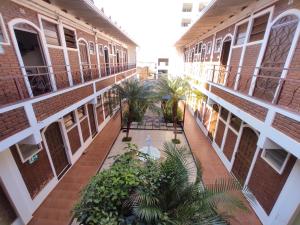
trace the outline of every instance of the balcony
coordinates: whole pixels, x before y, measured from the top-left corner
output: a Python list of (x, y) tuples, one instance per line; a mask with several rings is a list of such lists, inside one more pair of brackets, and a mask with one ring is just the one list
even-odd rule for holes
[[(207, 65), (199, 68), (198, 74), (200, 74), (200, 81), (206, 81), (223, 86), (242, 94), (253, 97), (262, 101), (270, 103), (270, 104), (282, 107), (290, 111), (300, 113), (300, 78), (295, 79), (300, 71), (300, 68), (291, 68), (267, 67), (233, 66)], [(191, 69), (195, 71), (195, 67)], [(195, 78), (199, 80), (199, 77)]]
[(50, 93), (94, 80), (110, 76), (136, 68), (136, 64), (128, 64), (124, 65), (118, 64), (107, 64), (93, 65), (83, 64), (76, 67), (69, 65), (38, 66), (15, 67), (3, 65), (0, 64), (0, 106), (7, 104), (14, 103), (18, 101), (23, 100)]

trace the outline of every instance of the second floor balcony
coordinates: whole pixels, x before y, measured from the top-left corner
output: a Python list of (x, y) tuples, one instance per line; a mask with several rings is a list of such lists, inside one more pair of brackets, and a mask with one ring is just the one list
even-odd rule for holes
[(63, 89), (88, 82), (92, 80), (100, 79), (106, 77), (111, 76), (136, 68), (136, 64), (111, 64), (90, 65), (88, 64), (82, 64), (77, 66), (65, 65), (41, 66), (35, 66), (17, 67), (0, 64), (0, 106), (14, 103), (18, 101), (54, 92)]
[(194, 74), (193, 77), (201, 82), (210, 82), (214, 84), (220, 85), (235, 91), (240, 94), (246, 95), (286, 109), (300, 114), (300, 80), (296, 75), (300, 72), (300, 68), (263, 67), (239, 66), (231, 66), (213, 65), (209, 64), (207, 65), (202, 65), (198, 66), (190, 65), (185, 68), (188, 74)]

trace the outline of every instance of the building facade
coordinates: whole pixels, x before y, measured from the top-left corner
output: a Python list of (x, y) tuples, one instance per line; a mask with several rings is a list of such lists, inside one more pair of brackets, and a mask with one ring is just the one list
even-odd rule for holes
[(242, 185), (247, 186), (256, 199), (251, 204), (262, 223), (270, 225), (297, 224), (300, 216), (300, 159), (300, 78), (299, 74), (300, 40), (300, 1), (268, 0), (254, 1), (250, 0), (240, 1), (227, 1), (215, 0), (203, 11), (205, 11), (188, 31), (177, 41), (176, 46), (183, 56), (185, 75), (191, 77), (193, 90), (188, 97), (189, 108), (194, 115), (199, 126), (207, 136), (218, 155), (227, 169), (239, 180)]
[(77, 1), (46, 0), (3, 0), (0, 5), (0, 153), (0, 224), (27, 224), (31, 219), (34, 212), (79, 158), (92, 141), (114, 115), (118, 113), (119, 105), (118, 95), (113, 85), (137, 76), (136, 71), (136, 43), (104, 15), (102, 11), (95, 7), (92, 1), (81, 0)]

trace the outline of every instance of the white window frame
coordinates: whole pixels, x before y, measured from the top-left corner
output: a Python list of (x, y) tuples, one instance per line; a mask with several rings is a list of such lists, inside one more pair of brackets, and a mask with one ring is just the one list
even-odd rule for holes
[[(222, 37), (221, 37), (219, 38), (218, 38), (215, 40), (214, 53), (220, 53), (222, 48)], [(218, 41), (220, 41), (220, 45), (219, 49), (217, 49), (217, 45)]]
[[(59, 22), (55, 20), (44, 16), (39, 14), (39, 21), (41, 29), (45, 38), (45, 42), (47, 46), (47, 47), (54, 48), (63, 49), (63, 44), (61, 38), (62, 37), (59, 26)], [(54, 45), (48, 44), (46, 38), (43, 24), (43, 20), (48, 22), (51, 23), (55, 24), (57, 27), (58, 36), (59, 42), (61, 44), (57, 45)], [(63, 33), (63, 38), (65, 38), (64, 34)]]
[(2, 31), (4, 39), (4, 42), (0, 42), (0, 44), (5, 45), (10, 45), (10, 39), (9, 39), (5, 24), (1, 13), (0, 14), (0, 27)]
[[(280, 169), (279, 169), (275, 166), (273, 164), (269, 159), (265, 157), (266, 151), (268, 149), (264, 148), (261, 154), (261, 158), (273, 168), (277, 173), (281, 175), (283, 172), (289, 159), (291, 154), (290, 153), (286, 151), (287, 153), (287, 155)], [(284, 149), (281, 150), (285, 151)]]
[[(67, 128), (65, 125), (64, 118), (63, 116), (63, 119), (64, 126), (67, 132), (74, 128), (76, 125), (77, 127), (77, 124), (78, 122), (74, 111), (69, 112), (72, 113), (74, 118), (74, 124), (71, 126)], [(64, 116), (65, 116), (69, 114), (69, 113), (65, 115)]]
[(208, 41), (210, 42), (207, 42), (206, 47), (206, 55), (210, 55), (212, 51), (212, 41)]
[(16, 147), (20, 158), (22, 163), (26, 163), (32, 156), (38, 154), (43, 148), (42, 149), (42, 145), (41, 143), (36, 145), (40, 146), (39, 147), (37, 151), (33, 154), (25, 159), (24, 159), (20, 149), (19, 144), (16, 144)]
[[(76, 108), (76, 111), (77, 117), (79, 121), (77, 122), (81, 123), (84, 119), (86, 119), (88, 115), (87, 107), (86, 106), (88, 105), (84, 104), (86, 105), (78, 106), (80, 107)], [(84, 109), (85, 115), (81, 118), (79, 118), (78, 109), (80, 108), (83, 107)]]
[[(98, 44), (98, 51), (100, 56), (103, 56), (104, 54), (104, 48), (103, 44)], [(103, 51), (100, 51), (100, 47), (101, 49)]]
[[(95, 43), (91, 41), (88, 42), (89, 54), (94, 55), (95, 55), (96, 50), (95, 49)], [(91, 43), (93, 47), (93, 50), (91, 50)]]

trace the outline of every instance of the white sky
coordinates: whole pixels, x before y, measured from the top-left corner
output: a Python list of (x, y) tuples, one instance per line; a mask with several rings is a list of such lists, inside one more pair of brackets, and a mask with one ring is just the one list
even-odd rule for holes
[(97, 7), (101, 8), (103, 7), (106, 15), (112, 17), (112, 21), (117, 21), (117, 24), (122, 26), (126, 33), (137, 42), (139, 46), (138, 55), (138, 61), (154, 61), (157, 56), (162, 57), (166, 54), (180, 36), (180, 28), (182, 1), (180, 0), (94, 0)]

